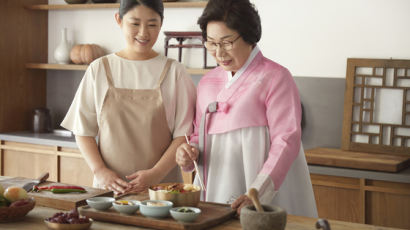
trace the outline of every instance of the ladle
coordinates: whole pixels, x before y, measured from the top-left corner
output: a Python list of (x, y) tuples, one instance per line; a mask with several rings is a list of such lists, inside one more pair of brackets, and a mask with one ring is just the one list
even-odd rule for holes
[(248, 196), (252, 201), (255, 207), (258, 212), (264, 212), (263, 208), (260, 203), (258, 197), (258, 192), (255, 188), (251, 188), (248, 192)]

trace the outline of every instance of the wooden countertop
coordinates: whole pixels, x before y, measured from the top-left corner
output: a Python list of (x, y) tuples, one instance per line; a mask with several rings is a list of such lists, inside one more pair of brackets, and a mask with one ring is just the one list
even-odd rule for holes
[[(15, 230), (27, 229), (34, 230), (44, 230), (46, 227), (43, 221), (46, 218), (51, 216), (60, 210), (44, 207), (36, 206), (25, 218), (18, 222), (6, 223), (0, 223), (0, 229)], [(288, 220), (286, 230), (315, 230), (315, 224), (318, 219), (305, 217), (288, 215)], [(353, 229), (358, 230), (392, 230), (396, 228), (377, 227), (370, 225), (352, 223), (330, 220), (329, 222), (332, 230), (349, 230)], [(118, 230), (124, 230), (147, 229), (145, 228), (140, 228), (133, 226), (116, 224), (97, 221), (94, 222), (90, 229), (109, 230), (115, 229)], [(237, 230), (241, 229), (240, 221), (236, 219), (233, 219), (211, 229), (214, 230)]]

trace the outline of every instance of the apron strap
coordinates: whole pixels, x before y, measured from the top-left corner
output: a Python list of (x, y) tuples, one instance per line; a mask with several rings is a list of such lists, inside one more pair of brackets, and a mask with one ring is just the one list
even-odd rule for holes
[(159, 80), (157, 84), (157, 88), (159, 88), (161, 85), (167, 74), (172, 63), (172, 60), (171, 59), (167, 59), (167, 61), (164, 68), (162, 72)]
[(102, 59), (106, 74), (106, 76), (109, 87), (113, 87), (113, 82), (111, 70), (109, 65), (108, 60), (106, 56), (105, 55)]

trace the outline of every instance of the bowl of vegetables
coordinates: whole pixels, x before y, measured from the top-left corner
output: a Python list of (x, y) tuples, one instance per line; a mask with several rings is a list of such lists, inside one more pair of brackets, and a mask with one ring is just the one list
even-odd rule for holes
[(199, 186), (191, 184), (177, 183), (164, 183), (156, 185), (149, 187), (149, 196), (151, 200), (164, 200), (171, 201), (174, 205), (174, 207), (187, 206), (194, 207), (198, 206), (200, 199), (200, 195), (201, 191)]
[(196, 220), (199, 215), (200, 215), (201, 211), (199, 208), (191, 207), (174, 207), (176, 208), (172, 208), (170, 211), (171, 216), (176, 220), (182, 222), (192, 222)]

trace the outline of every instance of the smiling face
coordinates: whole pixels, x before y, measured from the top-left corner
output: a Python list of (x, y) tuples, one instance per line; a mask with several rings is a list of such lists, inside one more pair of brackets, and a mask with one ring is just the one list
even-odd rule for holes
[(121, 19), (117, 13), (116, 18), (118, 24), (121, 28), (125, 37), (126, 42), (128, 46), (121, 52), (127, 58), (132, 59), (143, 60), (151, 58), (157, 55), (152, 49), (158, 37), (162, 24), (160, 15), (153, 10), (143, 5), (139, 5), (128, 11)]
[(232, 49), (227, 51), (222, 48), (220, 44), (218, 45), (216, 51), (209, 51), (211, 55), (215, 58), (218, 64), (227, 71), (236, 72), (244, 65), (250, 54), (253, 48), (251, 44), (246, 43), (240, 36), (238, 32), (227, 27), (225, 23), (220, 21), (212, 21), (207, 24), (207, 41), (210, 42), (217, 43), (221, 43), (225, 41), (233, 42)]

